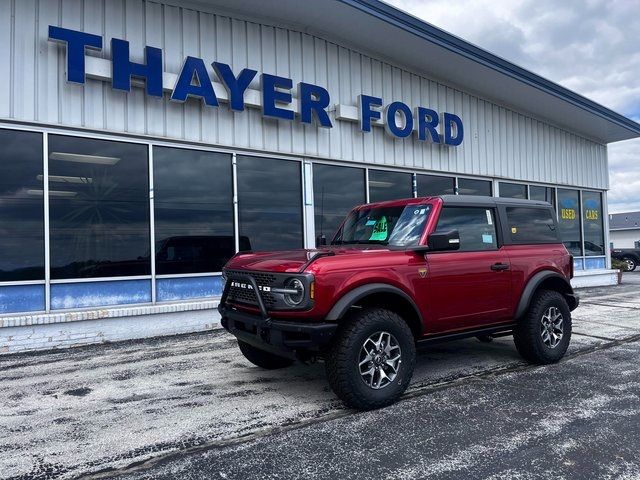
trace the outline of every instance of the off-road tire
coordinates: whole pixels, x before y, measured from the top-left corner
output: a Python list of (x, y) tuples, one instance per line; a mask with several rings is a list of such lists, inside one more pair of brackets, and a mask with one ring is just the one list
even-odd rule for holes
[(246, 359), (255, 365), (262, 368), (271, 370), (284, 368), (292, 365), (294, 361), (291, 359), (279, 356), (262, 350), (242, 341), (238, 340), (238, 345), (240, 350)]
[[(565, 354), (570, 341), (572, 328), (571, 321), (571, 313), (565, 298), (559, 292), (548, 290), (539, 290), (532, 300), (527, 312), (518, 322), (513, 334), (515, 345), (518, 351), (523, 358), (531, 363), (543, 365), (558, 362)], [(555, 348), (551, 348), (542, 341), (542, 318), (551, 307), (556, 307), (563, 317), (563, 333), (561, 339)]]
[(622, 262), (626, 263), (625, 264), (625, 271), (629, 272), (634, 271), (637, 267), (637, 263), (635, 259), (627, 256), (622, 258)]
[[(385, 407), (395, 402), (406, 389), (412, 377), (416, 358), (415, 340), (411, 331), (407, 324), (398, 314), (382, 308), (369, 308), (354, 313), (345, 318), (336, 333), (325, 355), (325, 365), (328, 381), (335, 394), (349, 407), (361, 410), (370, 410)], [(359, 356), (364, 342), (372, 335), (380, 332), (387, 332), (394, 336), (401, 350), (401, 356), (396, 377), (386, 386), (376, 390), (365, 383), (359, 369)]]

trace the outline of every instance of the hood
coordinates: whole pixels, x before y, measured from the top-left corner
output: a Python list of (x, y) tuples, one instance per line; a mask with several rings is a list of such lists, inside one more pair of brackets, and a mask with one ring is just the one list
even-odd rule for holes
[(359, 254), (366, 250), (374, 250), (386, 249), (381, 245), (369, 245), (364, 248), (360, 247), (348, 247), (340, 246), (315, 249), (303, 249), (283, 251), (239, 254), (234, 257), (226, 264), (225, 268), (234, 270), (238, 269), (249, 270), (277, 272), (294, 273), (302, 271), (311, 260), (318, 255), (326, 254), (331, 255), (340, 255)]

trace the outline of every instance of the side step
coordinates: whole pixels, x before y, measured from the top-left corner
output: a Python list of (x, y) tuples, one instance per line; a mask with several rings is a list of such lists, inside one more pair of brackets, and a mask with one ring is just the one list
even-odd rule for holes
[(421, 346), (434, 344), (474, 337), (490, 336), (490, 337), (495, 338), (512, 335), (515, 324), (511, 323), (510, 324), (491, 327), (479, 329), (469, 330), (461, 332), (437, 335), (425, 338), (417, 341), (417, 345)]

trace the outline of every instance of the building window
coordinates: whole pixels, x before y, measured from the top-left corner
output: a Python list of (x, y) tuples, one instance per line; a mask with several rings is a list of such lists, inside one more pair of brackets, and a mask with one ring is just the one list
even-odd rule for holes
[(44, 218), (42, 134), (9, 130), (0, 130), (0, 281), (44, 280)]
[(148, 157), (146, 145), (54, 135), (49, 135), (49, 189), (50, 225), (51, 277), (55, 279), (133, 276), (150, 274)]
[(314, 163), (313, 170), (315, 225), (315, 231), (318, 238), (317, 245), (321, 244), (320, 238), (323, 237), (329, 243), (346, 215), (354, 206), (365, 203), (366, 199), (364, 170), (356, 168), (334, 166)]
[(545, 201), (555, 206), (555, 192), (553, 187), (537, 186), (531, 185), (529, 188), (529, 199), (539, 201)]
[(153, 154), (156, 274), (169, 274), (219, 272), (235, 252), (232, 193), (232, 166), (230, 154), (176, 148), (154, 147)]
[(240, 250), (268, 251), (301, 248), (303, 244), (301, 168), (300, 162), (248, 156), (237, 156), (238, 199), (240, 242)]
[(419, 197), (430, 196), (435, 196), (449, 194), (454, 194), (455, 180), (453, 177), (417, 174), (417, 192)]
[(584, 228), (584, 248), (586, 256), (604, 255), (604, 240), (601, 193), (596, 192), (582, 191), (582, 212)]
[(458, 178), (458, 195), (469, 195), (492, 196), (492, 192), (491, 181), (463, 178)]
[(369, 201), (375, 202), (399, 199), (413, 198), (412, 174), (406, 173), (377, 170), (369, 170)]
[(499, 196), (504, 198), (525, 199), (527, 198), (527, 186), (522, 184), (509, 183), (505, 182), (499, 182)]
[(581, 234), (579, 208), (579, 192), (576, 190), (562, 189), (558, 189), (558, 201), (559, 205), (558, 212), (558, 219), (560, 236), (565, 246), (570, 253), (575, 256), (582, 256)]

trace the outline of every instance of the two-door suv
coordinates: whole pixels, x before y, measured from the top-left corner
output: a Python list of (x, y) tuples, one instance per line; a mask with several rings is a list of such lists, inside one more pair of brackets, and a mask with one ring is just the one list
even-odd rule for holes
[(540, 364), (555, 363), (565, 355), (571, 336), (571, 312), (579, 304), (570, 284), (574, 262), (559, 238), (553, 206), (545, 202), (453, 195), (373, 203), (353, 208), (340, 227), (330, 245), (311, 250), (237, 254), (224, 268), (225, 285), (219, 308), (222, 326), (237, 337), (240, 350), (251, 363), (269, 369), (286, 367), (296, 359), (306, 361), (323, 358), (331, 389), (349, 406), (361, 409), (379, 408), (393, 402), (405, 391), (412, 376), (416, 355), (416, 343), (436, 342), (474, 336), (486, 341), (498, 336), (513, 335), (517, 350), (528, 361)]

